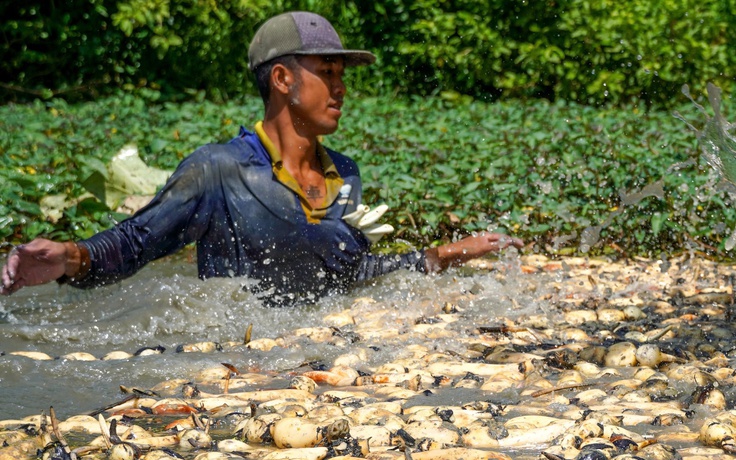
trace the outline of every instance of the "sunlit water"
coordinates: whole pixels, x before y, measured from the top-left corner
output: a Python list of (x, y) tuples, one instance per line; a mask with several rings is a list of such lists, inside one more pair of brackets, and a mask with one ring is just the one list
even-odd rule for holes
[[(728, 122), (721, 111), (722, 95), (721, 89), (712, 83), (708, 83), (707, 88), (708, 102), (712, 111), (712, 117), (702, 105), (698, 104), (691, 94), (687, 84), (682, 87), (683, 94), (689, 99), (698, 110), (705, 121), (700, 129), (696, 127), (678, 112), (673, 115), (686, 123), (695, 134), (703, 157), (715, 173), (716, 177), (724, 179), (717, 184), (713, 181), (706, 185), (705, 189), (724, 190), (730, 197), (732, 201), (736, 200), (736, 139), (732, 133), (736, 124)], [(736, 246), (736, 227), (724, 244), (724, 248), (729, 252)], [(705, 194), (703, 201), (709, 200), (709, 195)]]
[[(732, 201), (736, 201), (736, 138), (733, 133), (736, 124), (727, 121), (721, 110), (722, 90), (710, 82), (707, 86), (707, 97), (711, 113), (703, 106), (697, 102), (690, 92), (688, 85), (682, 86), (682, 92), (692, 103), (699, 113), (700, 123), (688, 120), (678, 112), (674, 111), (674, 116), (686, 123), (695, 135), (703, 158), (711, 168), (708, 182), (700, 187), (695, 197), (696, 201), (707, 202), (720, 191), (727, 193)], [(653, 197), (661, 200), (665, 198), (664, 180), (660, 179), (646, 185), (640, 189), (624, 190), (620, 192), (620, 204), (616, 210), (609, 213), (606, 219), (588, 227), (581, 232), (578, 249), (582, 253), (586, 253), (600, 241), (601, 231), (610, 225), (616, 217), (646, 198)], [(695, 163), (694, 158), (673, 164), (661, 173), (663, 178), (676, 172)], [(736, 247), (736, 227), (723, 246), (728, 252)], [(575, 239), (577, 234), (557, 236), (560, 243)], [(693, 123), (702, 125), (699, 129)]]
[[(707, 84), (708, 100), (714, 115), (710, 117), (705, 108), (696, 102), (690, 93), (687, 85), (683, 86), (683, 92), (701, 112), (706, 121), (701, 129), (696, 128), (688, 123), (695, 132), (698, 138), (702, 153), (709, 164), (722, 175), (722, 177), (731, 183), (736, 185), (736, 140), (731, 132), (736, 125), (727, 121), (721, 111), (722, 94), (721, 89), (711, 83)], [(681, 119), (685, 120), (678, 114)]]
[[(0, 420), (38, 414), (52, 406), (61, 417), (88, 412), (121, 399), (120, 386), (147, 388), (168, 379), (181, 378), (191, 379), (198, 371), (227, 362), (239, 368), (281, 375), (306, 363), (321, 362), (330, 366), (336, 356), (351, 351), (329, 345), (276, 348), (267, 353), (241, 348), (236, 352), (176, 353), (177, 345), (207, 341), (221, 342), (242, 341), (248, 324), (252, 324), (252, 338), (288, 336), (293, 329), (324, 325), (323, 316), (350, 308), (358, 297), (370, 297), (378, 301), (368, 308), (385, 309), (386, 327), (394, 327), (404, 314), (414, 319), (418, 314), (436, 315), (444, 300), (455, 299), (468, 291), (474, 294), (474, 301), (466, 306), (466, 326), (477, 324), (498, 324), (498, 316), (540, 313), (546, 307), (535, 300), (537, 278), (516, 275), (519, 256), (508, 253), (503, 264), (506, 274), (501, 281), (491, 272), (480, 270), (458, 270), (436, 277), (402, 271), (360, 285), (348, 294), (326, 298), (313, 305), (288, 308), (267, 308), (243, 289), (244, 279), (211, 279), (203, 282), (196, 277), (196, 266), (179, 256), (152, 263), (135, 276), (111, 287), (85, 291), (55, 284), (25, 289), (9, 297), (0, 297), (0, 351), (6, 354), (0, 358)], [(56, 358), (71, 352), (85, 351), (99, 358), (112, 351), (121, 350), (134, 354), (139, 348), (165, 346), (164, 354), (120, 360), (75, 361), (63, 359), (41, 361), (7, 354), (17, 350), (40, 351)], [(387, 344), (374, 355), (375, 362), (384, 362), (403, 348), (396, 344)], [(452, 349), (452, 342), (442, 345)]]

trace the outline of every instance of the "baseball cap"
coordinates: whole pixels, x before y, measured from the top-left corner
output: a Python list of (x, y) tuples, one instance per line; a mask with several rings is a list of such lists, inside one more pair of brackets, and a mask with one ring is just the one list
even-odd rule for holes
[(369, 51), (344, 49), (337, 32), (327, 19), (317, 14), (309, 12), (288, 12), (276, 16), (268, 20), (257, 30), (249, 48), (249, 68), (253, 70), (265, 62), (284, 55), (338, 55), (344, 57), (346, 66), (371, 65), (377, 58)]

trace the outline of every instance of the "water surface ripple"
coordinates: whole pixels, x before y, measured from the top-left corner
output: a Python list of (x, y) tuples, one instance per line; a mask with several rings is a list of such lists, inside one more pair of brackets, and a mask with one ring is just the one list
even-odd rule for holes
[[(469, 323), (492, 323), (499, 316), (542, 311), (527, 285), (536, 281), (528, 276), (506, 277), (501, 282), (489, 272), (468, 270), (453, 271), (439, 276), (426, 276), (418, 273), (400, 272), (360, 285), (349, 294), (322, 299), (317, 304), (290, 308), (268, 308), (243, 289), (244, 279), (214, 279), (203, 281), (196, 278), (196, 266), (179, 256), (152, 263), (135, 276), (116, 285), (88, 291), (53, 284), (25, 289), (9, 297), (0, 297), (0, 367), (0, 420), (38, 414), (53, 406), (60, 418), (91, 411), (121, 398), (120, 386), (147, 388), (167, 379), (191, 378), (200, 370), (228, 361), (237, 367), (276, 374), (288, 372), (307, 362), (323, 362), (329, 365), (338, 354), (349, 352), (329, 345), (277, 348), (267, 353), (256, 350), (208, 353), (176, 353), (178, 345), (206, 341), (221, 342), (242, 341), (248, 324), (252, 324), (252, 339), (282, 337), (299, 328), (324, 325), (322, 319), (325, 315), (350, 308), (358, 298), (369, 297), (378, 301), (375, 305), (394, 307), (385, 313), (386, 327), (395, 327), (404, 311), (413, 318), (424, 309), (428, 317), (434, 315), (445, 300), (456, 298), (466, 292), (473, 292), (475, 301), (467, 306), (466, 319)], [(163, 354), (118, 360), (76, 361), (58, 358), (68, 353), (85, 351), (99, 358), (118, 350), (134, 353), (143, 347), (165, 347)], [(43, 352), (56, 359), (41, 361), (8, 354), (18, 350)], [(376, 354), (375, 359), (383, 360), (400, 351), (396, 346), (387, 346)], [(508, 256), (508, 271), (519, 270), (513, 256)]]

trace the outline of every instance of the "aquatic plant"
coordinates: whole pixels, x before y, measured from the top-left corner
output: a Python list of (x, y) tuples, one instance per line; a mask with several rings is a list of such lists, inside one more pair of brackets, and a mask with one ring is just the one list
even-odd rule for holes
[[(669, 111), (646, 110), (639, 106), (597, 108), (559, 101), (484, 103), (461, 98), (412, 98), (363, 98), (349, 101), (339, 131), (324, 143), (355, 158), (361, 166), (367, 204), (385, 203), (390, 207), (384, 218), (398, 230), (383, 245), (427, 245), (475, 231), (492, 230), (519, 235), (535, 245), (528, 250), (558, 254), (657, 255), (695, 249), (720, 257), (732, 256), (726, 243), (736, 227), (736, 214), (730, 187), (706, 161), (701, 161), (697, 136)], [(85, 238), (126, 216), (105, 205), (104, 186), (108, 178), (107, 163), (125, 144), (136, 144), (145, 163), (168, 170), (197, 147), (207, 142), (224, 141), (236, 135), (239, 123), (248, 127), (261, 117), (261, 102), (254, 98), (219, 105), (209, 102), (157, 103), (129, 95), (72, 105), (60, 100), (0, 107), (0, 179), (5, 184), (0, 193), (0, 239), (11, 244), (41, 235), (57, 238)], [(704, 117), (684, 96), (680, 111), (696, 124)], [(726, 119), (731, 108), (727, 98), (722, 109)]]

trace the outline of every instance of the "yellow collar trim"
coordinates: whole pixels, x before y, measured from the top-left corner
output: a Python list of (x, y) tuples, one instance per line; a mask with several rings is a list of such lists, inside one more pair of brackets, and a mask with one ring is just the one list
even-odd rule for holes
[[(280, 151), (275, 146), (264, 130), (262, 121), (258, 121), (255, 126), (255, 131), (270, 157), (273, 167), (282, 168), (283, 162)], [(333, 175), (340, 177), (336, 167), (331, 158), (321, 143), (317, 143), (317, 154), (322, 168), (326, 176)]]
[(264, 147), (271, 158), (273, 172), (278, 181), (282, 183), (297, 194), (308, 221), (311, 223), (318, 223), (326, 214), (327, 208), (335, 201), (344, 182), (331, 158), (321, 143), (317, 143), (317, 153), (320, 164), (325, 175), (326, 196), (321, 207), (312, 208), (304, 192), (298, 183), (283, 166), (283, 162), (281, 154), (268, 136), (263, 128), (263, 121), (258, 121), (255, 126), (255, 131)]
[(271, 158), (272, 165), (281, 165), (282, 161), (281, 155), (280, 153), (266, 133), (263, 127), (263, 121), (258, 121), (255, 126), (255, 130), (261, 142), (264, 146), (267, 152)]

